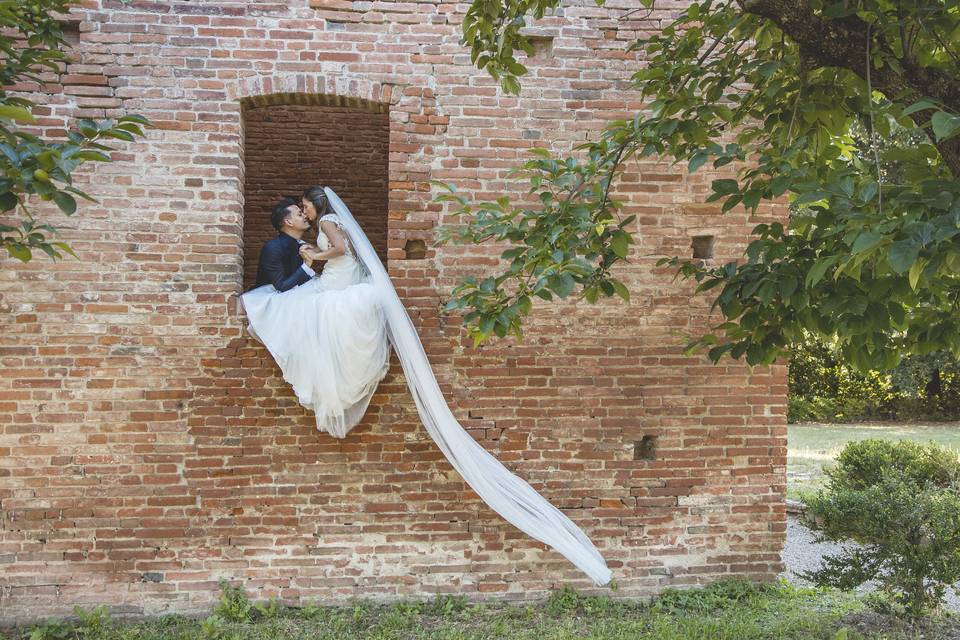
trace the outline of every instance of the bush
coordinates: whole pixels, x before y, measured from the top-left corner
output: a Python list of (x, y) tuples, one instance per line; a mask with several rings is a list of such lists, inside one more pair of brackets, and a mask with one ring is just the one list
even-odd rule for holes
[(874, 579), (901, 609), (900, 615), (915, 619), (941, 604), (946, 589), (960, 578), (960, 460), (955, 452), (935, 444), (922, 445), (906, 441), (864, 440), (847, 444), (838, 457), (836, 466), (827, 470), (824, 488), (808, 497), (804, 523), (819, 534), (819, 541), (855, 542), (862, 546), (846, 548), (837, 555), (825, 557), (821, 568), (803, 576), (819, 585), (850, 589)]
[(788, 421), (792, 423), (812, 421), (823, 422), (848, 422), (867, 419), (951, 420), (960, 415), (960, 363), (947, 352), (940, 351), (922, 356), (909, 356), (890, 371), (857, 372), (841, 360), (832, 347), (813, 338), (809, 338), (793, 351), (789, 366), (789, 390)]

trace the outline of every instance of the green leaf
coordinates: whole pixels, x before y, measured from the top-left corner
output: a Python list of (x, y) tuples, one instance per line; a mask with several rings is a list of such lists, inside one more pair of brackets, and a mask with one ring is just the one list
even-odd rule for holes
[(618, 257), (625, 258), (628, 256), (629, 246), (632, 241), (630, 234), (618, 230), (613, 235), (611, 242), (611, 248)]
[(815, 263), (809, 271), (805, 279), (805, 285), (809, 288), (815, 286), (825, 275), (828, 269), (835, 265), (842, 256), (833, 255), (822, 258)]
[(52, 245), (69, 254), (75, 258), (79, 259), (79, 258), (72, 248), (65, 243), (61, 242), (53, 242)]
[(737, 193), (739, 189), (738, 182), (733, 179), (720, 179), (712, 181), (711, 186), (715, 193), (724, 195)]
[(840, 188), (843, 193), (848, 197), (853, 197), (855, 188), (855, 184), (853, 178), (850, 176), (845, 176), (840, 182)]
[(758, 205), (763, 195), (762, 191), (758, 189), (755, 189), (744, 192), (742, 201), (745, 208), (751, 211), (754, 211)]
[(690, 160), (688, 164), (688, 172), (692, 174), (700, 167), (709, 159), (709, 154), (702, 151), (695, 154)]
[(91, 149), (79, 152), (71, 156), (72, 159), (88, 161), (111, 162), (110, 156), (100, 151), (94, 150)]
[(757, 72), (763, 77), (769, 79), (776, 71), (779, 67), (781, 63), (780, 61), (769, 61), (762, 64), (757, 68)]
[(54, 201), (63, 212), (67, 215), (72, 215), (76, 212), (77, 206), (76, 200), (69, 194), (62, 192), (57, 192), (54, 196)]
[(566, 298), (574, 290), (575, 282), (570, 273), (563, 273), (557, 278), (553, 279), (553, 285), (551, 288), (559, 297)]
[(32, 253), (28, 247), (18, 242), (11, 242), (5, 244), (8, 252), (11, 256), (23, 262), (27, 262), (32, 258)]
[(770, 182), (769, 187), (771, 193), (775, 198), (785, 193), (792, 180), (791, 176), (779, 176)]
[(19, 203), (19, 201), (15, 194), (11, 192), (6, 192), (1, 194), (0, 195), (0, 212), (5, 212), (15, 208)]
[(482, 318), (478, 326), (478, 328), (481, 333), (488, 334), (493, 330), (496, 321), (494, 317), (490, 316)]
[(875, 231), (865, 231), (858, 236), (851, 249), (852, 253), (856, 254), (864, 252), (878, 245), (884, 238), (883, 234)]
[(934, 108), (938, 108), (937, 104), (928, 99), (922, 99), (915, 102), (903, 110), (902, 115), (907, 116), (922, 110)]
[(42, 243), (38, 245), (41, 250), (52, 259), (55, 261), (62, 256), (53, 246), (48, 243)]
[(910, 286), (914, 290), (916, 290), (919, 282), (920, 277), (926, 265), (927, 260), (919, 259), (912, 264), (908, 276)]
[(910, 239), (895, 242), (890, 246), (887, 258), (890, 265), (896, 272), (901, 274), (905, 273), (913, 266), (919, 255), (921, 247), (916, 240)]
[(465, 303), (462, 298), (454, 298), (446, 303), (443, 307), (444, 312), (450, 312), (459, 309), (463, 307)]
[(629, 291), (625, 285), (619, 281), (614, 279), (610, 279), (610, 282), (612, 285), (616, 294), (626, 302), (630, 302), (630, 296)]
[(817, 190), (800, 193), (798, 195), (792, 202), (796, 205), (800, 205), (818, 201), (827, 198), (829, 194), (823, 191)]
[(0, 119), (12, 120), (16, 122), (25, 123), (31, 123), (35, 122), (35, 118), (29, 110), (25, 108), (8, 104), (0, 104)]
[(951, 137), (960, 130), (960, 116), (955, 116), (943, 111), (937, 111), (931, 119), (932, 128), (938, 142)]
[(6, 144), (0, 144), (0, 150), (3, 154), (11, 163), (14, 167), (19, 168), (21, 165), (21, 159), (19, 155), (13, 148)]
[(519, 95), (521, 89), (519, 81), (515, 78), (511, 76), (504, 76), (501, 80), (501, 85), (505, 92), (512, 95)]
[(739, 193), (730, 197), (726, 200), (721, 208), (721, 212), (725, 213), (730, 210), (742, 201), (742, 197)]
[(117, 122), (128, 122), (137, 123), (144, 126), (153, 126), (150, 120), (144, 116), (136, 114), (128, 114), (118, 118)]

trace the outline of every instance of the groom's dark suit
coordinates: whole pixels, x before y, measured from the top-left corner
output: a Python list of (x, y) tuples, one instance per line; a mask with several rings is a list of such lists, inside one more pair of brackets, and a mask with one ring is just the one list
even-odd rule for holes
[(263, 246), (259, 258), (259, 264), (256, 282), (256, 287), (271, 283), (279, 291), (286, 291), (307, 282), (313, 276), (313, 271), (303, 265), (303, 261), (299, 253), (300, 242), (286, 233), (280, 233), (277, 237), (270, 240)]

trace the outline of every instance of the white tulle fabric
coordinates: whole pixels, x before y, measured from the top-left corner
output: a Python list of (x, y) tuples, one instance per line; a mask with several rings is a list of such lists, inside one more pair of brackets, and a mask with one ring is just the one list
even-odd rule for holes
[[(271, 285), (264, 285), (241, 296), (248, 319), (250, 332), (266, 346), (281, 369), (284, 378), (292, 387), (300, 404), (314, 411), (317, 428), (342, 439), (362, 418), (376, 389), (389, 368), (389, 349), (384, 318), (379, 303), (380, 295), (351, 251), (326, 263), (320, 276), (285, 292), (279, 292)], [(324, 250), (329, 244), (324, 232), (318, 231), (318, 246)], [(339, 222), (336, 216), (324, 216), (321, 221)]]
[[(612, 576), (603, 558), (589, 539), (570, 519), (541, 496), (526, 482), (510, 473), (504, 466), (466, 433), (446, 404), (418, 335), (385, 270), (374, 249), (347, 207), (331, 189), (325, 187), (325, 192), (359, 260), (369, 275), (366, 281), (375, 293), (390, 342), (398, 356), (422, 422), (429, 434), (455, 469), (488, 506), (529, 536), (552, 547), (587, 574), (597, 586), (607, 584)], [(300, 329), (293, 329), (290, 339), (295, 340)]]

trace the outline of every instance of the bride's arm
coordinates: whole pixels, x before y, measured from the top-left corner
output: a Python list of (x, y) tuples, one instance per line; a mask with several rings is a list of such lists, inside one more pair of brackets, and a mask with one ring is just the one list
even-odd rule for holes
[(330, 248), (325, 251), (314, 251), (309, 253), (313, 260), (326, 261), (346, 254), (346, 241), (340, 230), (333, 222), (327, 221), (321, 221), (320, 226), (321, 230), (328, 237), (330, 244)]

